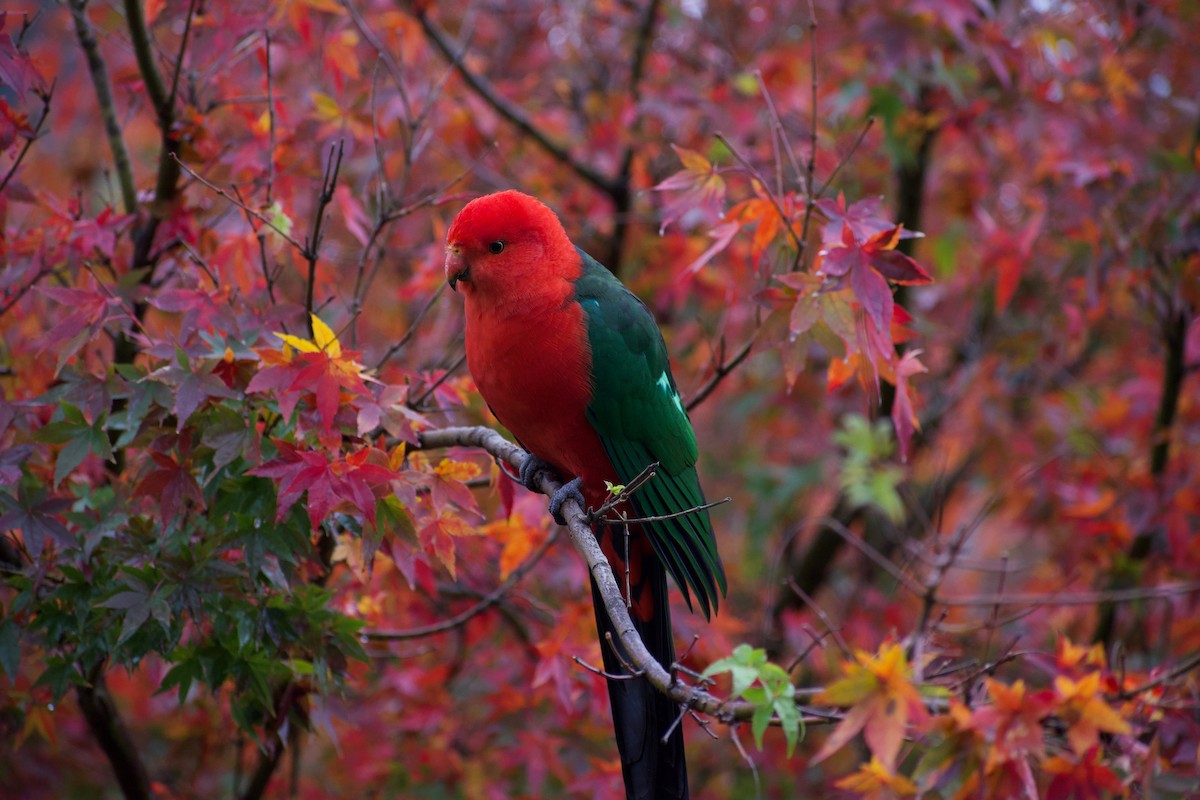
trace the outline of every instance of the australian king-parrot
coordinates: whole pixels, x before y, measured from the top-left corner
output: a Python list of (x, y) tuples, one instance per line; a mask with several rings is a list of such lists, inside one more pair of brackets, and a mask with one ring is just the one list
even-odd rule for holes
[[(697, 606), (707, 619), (726, 590), (726, 580), (707, 510), (696, 510), (705, 503), (696, 472), (697, 447), (692, 427), (671, 372), (664, 340), (650, 311), (606, 268), (572, 244), (557, 216), (544, 203), (514, 190), (476, 198), (459, 213), (447, 233), (446, 272), (450, 286), (463, 293), (467, 363), (478, 389), (497, 418), (531, 454), (569, 481), (550, 503), (558, 522), (562, 502), (571, 495), (586, 508), (598, 508), (609, 494), (605, 484), (626, 485), (652, 463), (659, 463), (655, 477), (629, 497), (630, 518), (670, 517), (629, 526), (595, 523), (596, 534), (622, 588), (635, 626), (652, 655), (669, 670), (675, 659), (666, 582), (668, 572), (690, 608)], [(679, 707), (642, 677), (607, 681), (628, 798), (686, 798), (688, 789)], [(615, 676), (629, 673), (604, 634), (619, 647), (617, 634), (592, 583), (593, 598), (605, 672)], [(522, 469), (522, 479), (529, 485), (535, 469)]]

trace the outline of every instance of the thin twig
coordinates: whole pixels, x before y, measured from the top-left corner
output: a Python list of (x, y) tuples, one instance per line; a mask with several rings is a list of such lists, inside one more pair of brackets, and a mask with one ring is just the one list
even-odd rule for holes
[(873, 562), (887, 572), (912, 593), (919, 597), (923, 595), (925, 591), (924, 587), (910, 576), (902, 571), (876, 548), (855, 534), (841, 522), (835, 518), (827, 516), (820, 518), (820, 525), (835, 532), (845, 541), (857, 549)]
[[(268, 295), (272, 305), (277, 303), (275, 292), (275, 283), (276, 273), (270, 269), (266, 247), (266, 238), (255, 224), (256, 219), (260, 219), (256, 213), (251, 209), (242, 197), (239, 189), (235, 186), (232, 187), (236, 201), (235, 205), (241, 210), (246, 221), (258, 242), (261, 269)], [(298, 247), (298, 243), (293, 243)]]
[(722, 133), (718, 132), (715, 136), (730, 152), (743, 168), (760, 186), (771, 204), (798, 253), (802, 253), (804, 248), (803, 238), (795, 232), (791, 218), (784, 210), (777, 196), (761, 173)]
[[(605, 642), (610, 648), (622, 666), (631, 677), (642, 677), (647, 671), (647, 667), (636, 666), (630, 662), (620, 650), (615, 640), (611, 631), (605, 631)], [(672, 678), (670, 683), (674, 684), (675, 682)]]
[(377, 362), (374, 366), (374, 370), (379, 370), (387, 361), (407, 345), (414, 335), (419, 325), (430, 310), (444, 292), (446, 284), (442, 283), (418, 313), (401, 339), (389, 348)]
[(464, 353), (448, 368), (443, 373), (438, 379), (431, 384), (425, 392), (409, 406), (415, 409), (419, 408), (432, 394), (438, 388), (455, 372), (466, 362), (466, 354)]
[(154, 49), (150, 41), (148, 28), (145, 18), (143, 4), (140, 0), (125, 0), (123, 5), (135, 54), (147, 93), (161, 122), (170, 119), (173, 98), (164, 85), (155, 61)]
[[(631, 497), (639, 491), (652, 479), (657, 475), (657, 471), (662, 464), (656, 461), (649, 464), (627, 483), (621, 491), (593, 512), (593, 516), (598, 518), (628, 501)], [(609, 520), (615, 523), (619, 520)]]
[(586, 163), (574, 157), (565, 147), (551, 139), (548, 134), (535, 124), (521, 108), (500, 94), (486, 77), (467, 68), (464, 62), (466, 48), (454, 42), (450, 35), (429, 17), (424, 3), (416, 3), (412, 10), (427, 37), (460, 74), (469, 87), (501, 116), (531, 139), (549, 155), (571, 169), (587, 182), (611, 197), (616, 191), (616, 182)]
[(743, 362), (751, 353), (755, 339), (753, 335), (729, 361), (717, 364), (711, 378), (686, 402), (686, 410), (691, 412), (713, 392), (721, 382)]
[(787, 584), (797, 595), (820, 619), (846, 659), (852, 658), (852, 651), (846, 642), (840, 634), (840, 627), (834, 627), (826, 613), (799, 585), (789, 578)]
[(626, 673), (616, 674), (607, 672), (584, 661), (577, 656), (572, 656), (572, 659), (575, 663), (589, 671), (610, 681), (631, 681), (639, 679), (641, 675)]
[(1150, 680), (1131, 689), (1123, 690), (1116, 695), (1117, 699), (1122, 700), (1131, 699), (1145, 692), (1163, 685), (1184, 675), (1200, 666), (1200, 651), (1186, 658), (1174, 668), (1154, 679)]
[(316, 278), (316, 270), (320, 246), (323, 236), (323, 227), (326, 209), (333, 198), (344, 153), (344, 139), (339, 139), (336, 148), (331, 148), (323, 175), (322, 185), (311, 223), (310, 234), (306, 237), (303, 255), (308, 264), (308, 269), (305, 306), (311, 334), (315, 335), (311, 328), (314, 309), (314, 298)]
[(178, 88), (179, 80), (182, 70), (182, 64), (192, 27), (197, 0), (190, 0), (180, 44), (174, 66), (171, 90), (165, 106), (172, 109), (172, 117)]
[[(782, 122), (782, 118), (766, 85), (760, 69), (754, 72), (760, 91), (767, 106), (772, 124), (790, 164), (796, 174), (797, 180), (800, 180), (803, 174)], [(778, 179), (781, 188), (778, 190), (782, 193), (782, 177)]]
[(805, 190), (807, 195), (805, 212), (802, 224), (801, 239), (807, 241), (816, 197), (812, 191), (815, 178), (815, 161), (817, 149), (818, 93), (817, 62), (817, 46), (816, 39), (817, 23), (813, 1), (809, 0), (810, 20), (809, 25), (810, 65), (810, 81), (811, 85), (810, 104), (810, 150), (807, 162), (807, 175), (805, 181)]
[(47, 275), (53, 273), (53, 268), (48, 266), (43, 265), (34, 275), (31, 279), (10, 295), (6, 293), (3, 304), (0, 304), (0, 318), (4, 315), (44, 278)]
[(660, 522), (685, 516), (707, 510), (732, 501), (732, 497), (728, 497), (689, 508), (681, 511), (663, 515), (640, 517), (622, 517), (615, 519), (606, 517), (600, 518), (604, 521), (611, 523), (636, 524)]
[[(999, 615), (1000, 604), (993, 604), (991, 613), (987, 627), (987, 634), (983, 653), (985, 662), (990, 656), (992, 642), (996, 627), (996, 625)], [(1000, 571), (997, 584), (997, 594), (1003, 595), (1005, 587), (1005, 582), (1007, 574), (1007, 570), (1005, 569)], [(1007, 567), (1007, 553), (1002, 558), (1005, 567)]]
[(954, 607), (983, 607), (995, 605), (1012, 606), (1034, 605), (1051, 606), (1091, 605), (1102, 602), (1123, 603), (1155, 598), (1174, 597), (1200, 593), (1200, 581), (1182, 581), (1155, 586), (1115, 590), (1102, 590), (1065, 593), (1035, 593), (981, 594), (958, 598), (938, 598), (938, 604)]
[(221, 284), (219, 279), (205, 260), (186, 241), (180, 240), (178, 244), (195, 264), (204, 272), (213, 284), (215, 289), (220, 289)]
[(830, 175), (823, 183), (819, 189), (812, 198), (814, 202), (823, 196), (835, 179), (844, 165), (850, 160), (861, 144), (869, 130), (873, 127), (875, 119), (874, 116), (868, 116), (863, 128), (859, 133), (851, 147), (842, 158), (838, 161)]
[[(263, 34), (265, 42), (265, 63), (267, 90), (267, 103), (269, 138), (268, 167), (265, 197), (265, 203), (268, 208), (272, 205), (272, 199), (275, 174), (275, 162), (276, 138), (271, 55), (271, 38), (269, 30), (264, 30)], [(271, 290), (271, 282), (268, 280), (268, 289)], [(274, 303), (273, 294), (271, 298)]]
[(47, 90), (36, 90), (35, 94), (42, 100), (42, 113), (36, 125), (19, 152), (9, 170), (0, 181), (0, 194), (2, 194), (5, 188), (17, 171), (26, 155), (39, 136), (48, 116), (52, 97), (56, 84), (55, 80)]
[(756, 764), (753, 759), (743, 745), (738, 734), (738, 730), (739, 726), (735, 725), (731, 727), (731, 737), (740, 755), (749, 768), (753, 777), (755, 788), (755, 796), (757, 800), (761, 800), (762, 794), (761, 782)]
[(280, 228), (266, 216), (248, 205), (224, 189), (210, 182), (185, 164), (174, 152), (169, 156), (176, 161), (184, 172), (214, 192), (242, 210), (246, 214), (253, 217), (276, 233), (303, 255), (308, 249)]

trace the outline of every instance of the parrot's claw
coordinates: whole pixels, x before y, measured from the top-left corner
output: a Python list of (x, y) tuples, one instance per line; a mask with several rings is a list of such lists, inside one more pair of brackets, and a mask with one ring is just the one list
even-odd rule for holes
[(562, 526), (568, 525), (562, 513), (562, 506), (568, 500), (572, 499), (576, 501), (581, 509), (587, 509), (586, 502), (581, 492), (582, 478), (578, 477), (561, 486), (551, 497), (549, 503), (549, 510), (556, 523)]
[[(575, 499), (581, 508), (586, 512), (587, 506), (581, 491), (582, 483), (582, 478), (578, 477), (559, 488), (550, 498), (549, 509), (553, 518), (559, 525), (566, 526), (566, 522), (561, 509), (563, 504), (569, 499)], [(552, 465), (529, 453), (519, 468), (519, 479), (521, 484), (531, 491), (537, 492), (536, 480), (539, 473), (546, 472), (557, 478), (558, 472)]]
[(526, 488), (534, 492), (538, 491), (535, 482), (538, 472), (547, 472), (552, 475), (558, 475), (553, 466), (532, 454), (527, 454), (519, 469), (519, 482)]

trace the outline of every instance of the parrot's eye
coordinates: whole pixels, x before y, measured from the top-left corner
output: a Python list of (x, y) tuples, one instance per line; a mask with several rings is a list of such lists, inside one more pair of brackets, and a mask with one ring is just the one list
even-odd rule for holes
[(491, 254), (499, 254), (505, 249), (505, 242), (501, 240), (495, 240), (488, 245), (488, 249)]

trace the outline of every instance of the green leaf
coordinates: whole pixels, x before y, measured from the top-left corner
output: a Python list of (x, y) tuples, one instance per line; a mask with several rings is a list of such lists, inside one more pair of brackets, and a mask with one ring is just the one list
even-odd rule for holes
[(36, 441), (54, 444), (62, 444), (70, 441), (78, 436), (80, 426), (64, 420), (46, 424), (36, 431), (33, 436)]
[(84, 435), (70, 440), (59, 453), (55, 466), (54, 483), (55, 487), (59, 486), (65, 478), (79, 466), (91, 450), (90, 439)]
[(314, 674), (315, 670), (313, 664), (309, 661), (301, 659), (291, 659), (288, 663), (293, 673), (298, 676), (309, 676)]
[(89, 430), (89, 444), (91, 451), (101, 458), (107, 461), (113, 461), (113, 452), (105, 426), (106, 418), (103, 414)]
[(123, 643), (135, 634), (150, 616), (150, 608), (148, 603), (143, 602), (142, 604), (131, 607), (126, 613), (120, 634), (117, 641), (118, 646)]
[(174, 687), (178, 686), (178, 696), (180, 707), (185, 702), (192, 683), (200, 677), (200, 665), (195, 659), (187, 658), (174, 665), (163, 677), (158, 693), (163, 693)]
[(743, 696), (748, 688), (759, 678), (762, 665), (767, 664), (765, 650), (753, 648), (746, 644), (742, 644), (735, 648), (732, 655), (714, 662), (704, 671), (703, 676), (708, 677), (726, 672), (731, 672), (732, 684), (731, 693), (735, 696)]
[(43, 672), (35, 683), (35, 686), (49, 686), (54, 696), (59, 699), (71, 685), (86, 685), (84, 679), (77, 671), (73, 662), (64, 660), (54, 660)]
[(129, 591), (125, 591), (119, 593), (99, 604), (98, 607), (122, 610), (126, 610), (140, 604), (144, 604), (147, 600), (147, 596), (145, 592)]
[(279, 559), (270, 553), (263, 556), (260, 572), (268, 581), (281, 590), (286, 591), (290, 588), (288, 580), (282, 570)]
[(886, 461), (895, 449), (890, 425), (883, 419), (873, 425), (860, 415), (847, 415), (842, 422), (842, 428), (834, 434), (834, 440), (846, 450), (839, 480), (849, 499), (858, 507), (873, 506), (895, 522), (904, 519), (905, 511), (898, 487), (904, 478), (904, 470)]
[(83, 413), (79, 408), (68, 402), (63, 401), (60, 405), (65, 420), (77, 427), (87, 427), (86, 419)]
[(797, 744), (804, 734), (804, 729), (802, 716), (794, 698), (794, 687), (788, 687), (793, 688), (788, 697), (782, 697), (777, 699), (774, 704), (774, 710), (780, 721), (787, 743), (787, 757), (792, 757)]
[(157, 596), (153, 596), (148, 602), (148, 606), (151, 616), (160, 624), (165, 635), (170, 636), (170, 629), (171, 615), (169, 606), (165, 598)]
[(752, 719), (752, 729), (757, 749), (761, 752), (763, 748), (763, 736), (773, 716), (773, 707), (768, 705), (762, 705), (755, 709)]
[(752, 717), (752, 729), (757, 747), (761, 752), (763, 745), (763, 736), (773, 717), (778, 715), (788, 741), (788, 754), (790, 758), (801, 735), (802, 725), (801, 715), (795, 704), (795, 689), (787, 672), (781, 667), (768, 661), (765, 650), (742, 644), (735, 648), (732, 654), (709, 665), (702, 674), (706, 677), (726, 672), (730, 672), (732, 679), (731, 695), (741, 697), (756, 707)]
[(283, 209), (279, 201), (275, 201), (267, 210), (267, 215), (270, 219), (274, 227), (285, 234), (290, 234), (293, 226), (293, 222)]
[(237, 633), (238, 647), (239, 651), (244, 651), (246, 648), (255, 637), (255, 622), (250, 616), (246, 615), (238, 616), (237, 623)]
[(10, 617), (0, 624), (0, 663), (10, 680), (16, 680), (19, 663), (20, 648), (19, 635), (16, 625)]
[(384, 534), (399, 534), (406, 540), (414, 544), (419, 543), (415, 524), (410, 513), (403, 503), (394, 495), (389, 495), (381, 499), (377, 500), (375, 509), (376, 519), (374, 527), (370, 532), (377, 535), (381, 539)]

